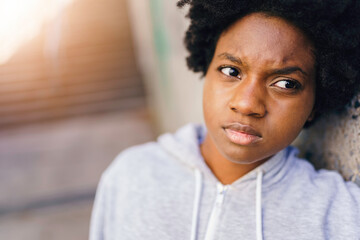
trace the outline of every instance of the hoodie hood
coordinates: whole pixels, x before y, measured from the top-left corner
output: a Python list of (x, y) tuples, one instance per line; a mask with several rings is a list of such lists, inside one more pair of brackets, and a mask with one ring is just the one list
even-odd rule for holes
[(169, 133), (164, 134), (158, 137), (158, 142), (163, 149), (167, 152), (186, 165), (192, 168), (198, 167), (202, 165), (203, 159), (200, 150), (199, 146), (205, 138), (206, 134), (206, 129), (203, 125), (197, 124), (187, 124), (181, 128), (176, 131), (175, 134)]

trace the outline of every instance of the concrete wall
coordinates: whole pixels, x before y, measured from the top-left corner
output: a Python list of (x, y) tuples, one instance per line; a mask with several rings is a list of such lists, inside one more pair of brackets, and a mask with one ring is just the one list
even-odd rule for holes
[(347, 107), (346, 111), (340, 114), (335, 113), (325, 116), (310, 129), (305, 131), (300, 146), (303, 152), (303, 156), (310, 160), (318, 168), (324, 168), (336, 170), (340, 172), (346, 180), (353, 181), (360, 186), (360, 94), (352, 100), (351, 105)]

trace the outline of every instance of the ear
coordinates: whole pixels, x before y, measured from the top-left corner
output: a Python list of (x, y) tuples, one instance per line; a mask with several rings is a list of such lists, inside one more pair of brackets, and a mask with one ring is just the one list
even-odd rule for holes
[(314, 108), (310, 114), (307, 120), (309, 122), (310, 122), (314, 119), (316, 111), (315, 108)]

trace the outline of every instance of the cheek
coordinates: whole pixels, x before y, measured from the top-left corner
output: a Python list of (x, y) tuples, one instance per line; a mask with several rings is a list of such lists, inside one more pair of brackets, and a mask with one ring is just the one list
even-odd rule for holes
[(207, 79), (204, 84), (203, 91), (203, 110), (204, 118), (208, 125), (210, 123), (215, 123), (219, 121), (223, 115), (226, 108), (226, 98), (225, 100), (226, 95), (222, 90), (221, 86), (216, 85), (211, 79)]
[(273, 114), (273, 117), (269, 117), (268, 120), (272, 119), (269, 124), (273, 126), (279, 133), (288, 134), (290, 138), (296, 137), (303, 127), (308, 118), (311, 113), (313, 107), (313, 103), (309, 95), (310, 99), (308, 98), (294, 99), (290, 99), (286, 101), (276, 101), (276, 103), (273, 103), (273, 109), (269, 109), (269, 114)]
[(207, 79), (206, 80), (203, 87), (203, 105), (205, 109), (205, 107), (209, 107), (210, 110), (212, 108), (210, 107), (217, 103), (217, 93), (216, 89), (218, 89), (214, 85), (211, 80)]
[(228, 84), (224, 83), (219, 80), (210, 78), (205, 81), (203, 91), (203, 100), (205, 101), (212, 102), (212, 104), (214, 104), (218, 106), (225, 106), (229, 99), (232, 94), (231, 90), (232, 88)]
[(205, 121), (208, 123), (212, 118), (211, 116), (213, 115), (214, 108), (213, 103), (213, 99), (212, 95), (213, 95), (211, 88), (211, 86), (209, 86), (209, 83), (206, 79), (203, 88), (203, 112)]

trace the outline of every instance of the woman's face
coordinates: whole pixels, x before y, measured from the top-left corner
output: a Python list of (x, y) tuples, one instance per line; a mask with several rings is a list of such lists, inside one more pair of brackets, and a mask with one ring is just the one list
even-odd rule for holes
[(313, 111), (315, 95), (315, 62), (312, 49), (312, 44), (300, 30), (285, 20), (277, 17), (270, 17), (260, 13), (253, 13), (240, 19), (222, 33), (218, 41), (214, 55), (207, 72), (204, 86), (203, 103), (204, 117), (208, 132), (203, 146), (212, 152), (216, 151), (228, 160), (238, 163), (252, 163), (267, 159), (290, 144), (300, 132), (305, 122), (310, 119)]

